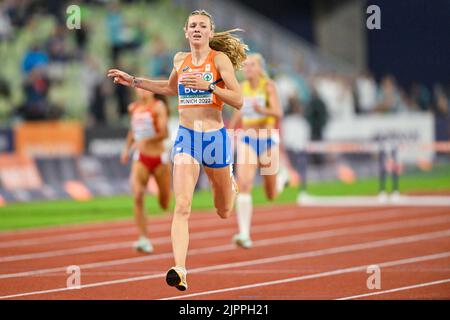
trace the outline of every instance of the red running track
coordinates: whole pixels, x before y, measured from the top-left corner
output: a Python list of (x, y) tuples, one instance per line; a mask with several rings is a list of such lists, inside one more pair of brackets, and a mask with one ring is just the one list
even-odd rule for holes
[[(136, 231), (131, 220), (95, 224), (0, 233), (0, 299), (257, 299), (283, 300), (312, 299), (450, 299), (450, 208), (446, 207), (313, 208), (284, 205), (259, 208), (255, 210), (252, 229), (254, 246), (251, 250), (237, 249), (230, 241), (237, 228), (234, 216), (224, 221), (211, 212), (192, 214), (190, 225), (191, 237), (188, 260), (188, 291), (180, 292), (165, 284), (165, 272), (173, 264), (170, 239), (170, 216), (149, 219), (149, 230), (155, 249), (152, 255), (138, 254), (130, 247), (136, 236)], [(67, 266), (78, 265), (81, 271), (81, 289), (67, 288)], [(380, 272), (380, 288), (368, 289), (367, 279), (372, 275), (367, 268), (371, 265), (378, 265)]]

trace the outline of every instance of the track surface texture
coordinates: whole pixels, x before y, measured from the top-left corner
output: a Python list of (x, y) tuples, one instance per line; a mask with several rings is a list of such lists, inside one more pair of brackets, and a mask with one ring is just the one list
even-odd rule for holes
[[(137, 239), (137, 231), (131, 220), (0, 233), (0, 299), (120, 299), (163, 299), (252, 300), (349, 299), (450, 299), (450, 207), (300, 207), (296, 205), (256, 207), (253, 217), (252, 236), (254, 247), (248, 250), (235, 247), (231, 240), (237, 228), (235, 215), (225, 221), (212, 212), (192, 213), (190, 221), (190, 242), (187, 262), (189, 290), (182, 292), (166, 285), (165, 274), (173, 264), (170, 235), (171, 215), (149, 219), (148, 229), (155, 250), (151, 255), (134, 252), (131, 244)], [(69, 266), (79, 267), (80, 283), (75, 282)]]

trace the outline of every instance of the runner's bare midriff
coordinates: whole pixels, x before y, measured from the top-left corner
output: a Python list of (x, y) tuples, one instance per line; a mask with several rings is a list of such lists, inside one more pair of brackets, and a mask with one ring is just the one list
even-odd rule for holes
[(163, 141), (152, 141), (149, 139), (144, 139), (142, 140), (134, 142), (136, 143), (136, 149), (138, 150), (145, 155), (150, 156), (156, 156), (160, 155), (165, 151), (165, 147)]
[(198, 131), (207, 131), (218, 130), (225, 126), (224, 125), (222, 117), (222, 111), (217, 109), (201, 107), (189, 107), (187, 108), (179, 109), (180, 125), (193, 130)]
[(271, 130), (275, 128), (274, 124), (260, 123), (262, 124), (243, 124), (242, 129), (246, 131), (248, 136), (256, 138), (263, 138), (270, 137), (271, 135)]

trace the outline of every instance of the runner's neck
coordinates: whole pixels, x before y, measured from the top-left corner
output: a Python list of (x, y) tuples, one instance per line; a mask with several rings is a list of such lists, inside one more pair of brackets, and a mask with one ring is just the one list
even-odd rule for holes
[(192, 48), (191, 53), (192, 56), (191, 61), (194, 66), (201, 66), (206, 60), (211, 50), (209, 47), (205, 47), (200, 49)]

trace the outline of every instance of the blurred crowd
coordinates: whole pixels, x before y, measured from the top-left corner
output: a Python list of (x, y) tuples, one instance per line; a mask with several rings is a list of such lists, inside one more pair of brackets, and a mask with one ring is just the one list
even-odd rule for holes
[(422, 112), (432, 113), (435, 119), (436, 129), (436, 140), (449, 140), (450, 116), (450, 95), (449, 88), (437, 83), (431, 89), (416, 81), (412, 81), (409, 87), (405, 88), (400, 85), (392, 74), (385, 74), (378, 82), (371, 73), (366, 71), (356, 75), (346, 75), (333, 72), (327, 72), (316, 74), (304, 74), (300, 65), (293, 69), (281, 70), (274, 75), (279, 90), (283, 108), (287, 117), (294, 116), (301, 117), (308, 122), (311, 130), (311, 140), (321, 140), (323, 129), (329, 121), (346, 118), (352, 118), (364, 115), (375, 114), (402, 114)]
[[(122, 86), (113, 86), (105, 76), (105, 65), (125, 69), (131, 72), (142, 69), (137, 68), (130, 70), (128, 65), (124, 66), (123, 55), (129, 52), (139, 52), (147, 57), (144, 64), (145, 75), (154, 78), (163, 78), (168, 76), (172, 68), (172, 57), (174, 52), (168, 48), (164, 38), (157, 34), (147, 35), (142, 21), (129, 21), (124, 16), (119, 2), (110, 1), (105, 5), (104, 1), (71, 1), (71, 4), (83, 4), (102, 5), (107, 10), (105, 21), (82, 19), (81, 29), (69, 30), (66, 25), (66, 1), (3, 0), (0, 4), (0, 41), (4, 43), (13, 43), (19, 32), (33, 32), (33, 27), (41, 15), (51, 15), (55, 21), (52, 33), (43, 41), (34, 41), (22, 54), (17, 76), (21, 79), (24, 100), (13, 108), (9, 116), (27, 120), (56, 119), (63, 118), (66, 112), (63, 99), (54, 98), (53, 89), (57, 89), (66, 80), (62, 71), (66, 65), (74, 61), (82, 62), (80, 82), (85, 96), (90, 124), (108, 123), (107, 106), (113, 100), (119, 117), (125, 117), (127, 113), (127, 106), (133, 98), (130, 90)], [(301, 62), (296, 66), (286, 66), (281, 63), (270, 62), (270, 72), (276, 80), (286, 117), (299, 117), (308, 123), (311, 131), (311, 139), (320, 141), (325, 126), (332, 119), (346, 118), (369, 114), (384, 114), (418, 112), (431, 112), (436, 118), (436, 136), (438, 140), (449, 140), (449, 89), (440, 83), (429, 87), (413, 80), (407, 88), (398, 84), (394, 75), (387, 74), (377, 80), (369, 71), (353, 76), (331, 72), (316, 74), (307, 74), (303, 71)], [(103, 23), (107, 33), (108, 47), (106, 57), (99, 57), (88, 50), (90, 42), (90, 31)], [(7, 98), (12, 94), (8, 79), (0, 71), (0, 97)]]
[[(82, 65), (79, 71), (81, 87), (79, 99), (85, 98), (88, 112), (88, 121), (92, 124), (105, 124), (108, 120), (106, 109), (111, 97), (117, 109), (116, 113), (119, 118), (127, 115), (127, 107), (133, 98), (130, 90), (122, 86), (113, 86), (110, 80), (105, 77), (106, 72), (105, 65), (126, 69), (122, 57), (124, 53), (147, 49), (144, 37), (144, 31), (141, 22), (131, 22), (124, 19), (120, 1), (110, 1), (105, 6), (105, 1), (97, 0), (62, 1), (6, 0), (0, 4), (0, 41), (12, 46), (20, 33), (33, 32), (33, 28), (39, 23), (42, 16), (51, 16), (53, 21), (53, 30), (47, 39), (41, 40), (37, 36), (21, 54), (20, 63), (17, 67), (17, 76), (21, 78), (22, 101), (13, 107), (9, 117), (27, 120), (62, 119), (65, 115), (67, 101), (64, 101), (64, 94), (60, 88), (68, 79), (66, 69), (74, 62)], [(172, 53), (167, 51), (165, 44), (160, 37), (151, 35), (147, 40), (152, 42), (151, 50), (148, 50), (148, 61), (146, 75), (152, 77), (163, 77), (171, 72)], [(95, 19), (81, 19), (81, 28), (70, 30), (66, 24), (66, 7), (70, 4), (80, 5), (82, 13), (85, 5), (98, 5), (107, 11), (104, 21), (95, 21)], [(104, 57), (88, 49), (90, 42), (90, 32), (99, 22), (104, 24), (104, 28), (107, 32), (108, 50), (109, 54)], [(12, 89), (9, 82), (0, 69), (0, 98), (10, 98)]]
[[(83, 52), (86, 45), (88, 30), (81, 28), (73, 32), (73, 41), (77, 44), (73, 46), (69, 45), (70, 40), (67, 34), (66, 19), (64, 12), (64, 2), (56, 1), (5, 0), (0, 5), (0, 40), (8, 45), (14, 45), (15, 40), (23, 33), (33, 33), (41, 15), (48, 15), (53, 17), (55, 24), (51, 34), (43, 41), (33, 40), (22, 53), (20, 64), (17, 68), (17, 77), (20, 77), (22, 83), (23, 101), (12, 109), (11, 117), (19, 117), (27, 120), (60, 119), (63, 115), (63, 108), (49, 99), (53, 88), (57, 88), (65, 80), (60, 71), (66, 63), (83, 59)], [(6, 93), (11, 94), (11, 89), (5, 76), (0, 72), (0, 82)]]

